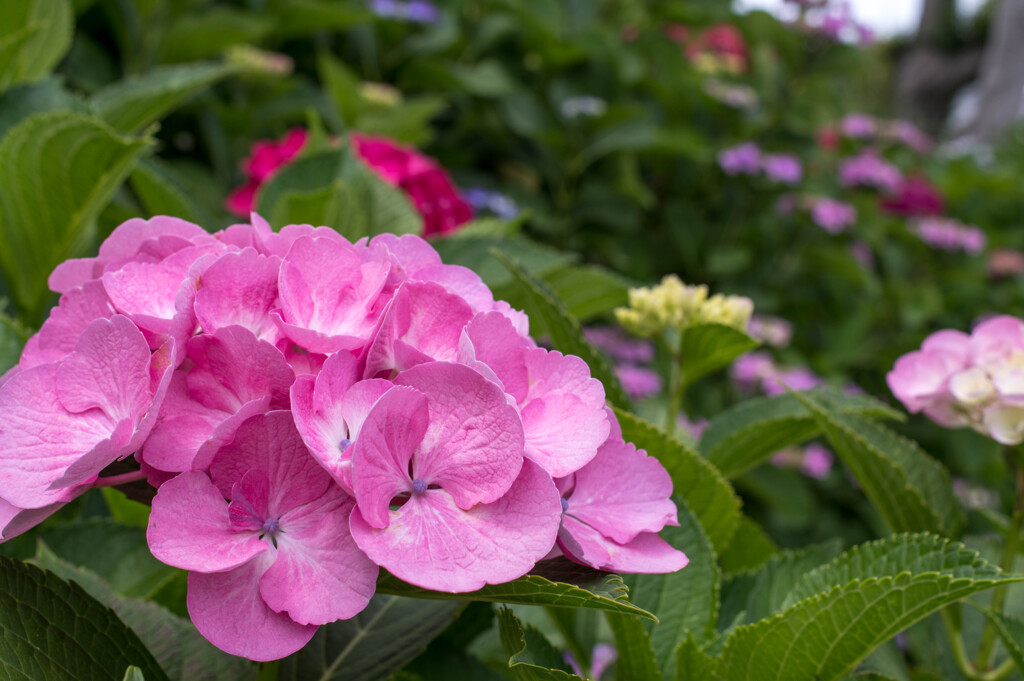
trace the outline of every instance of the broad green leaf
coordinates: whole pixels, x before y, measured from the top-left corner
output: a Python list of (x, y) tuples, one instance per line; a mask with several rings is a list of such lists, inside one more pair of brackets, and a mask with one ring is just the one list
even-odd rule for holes
[(102, 487), (101, 491), (114, 521), (118, 524), (143, 528), (147, 528), (151, 508), (150, 506), (128, 498), (121, 490), (113, 487)]
[(1004, 644), (1017, 669), (1024, 671), (1024, 621), (1010, 615), (999, 613), (987, 608), (979, 608), (995, 628), (995, 630)]
[(628, 407), (629, 401), (604, 357), (588, 344), (585, 338), (580, 324), (557, 298), (535, 277), (529, 273), (518, 263), (503, 253), (492, 249), (493, 254), (512, 274), (521, 296), (525, 311), (531, 318), (540, 320), (551, 339), (554, 348), (564, 353), (575, 355), (583, 359), (590, 366), (591, 375), (602, 382), (609, 402), (621, 408)]
[(148, 597), (176, 575), (179, 571), (162, 563), (152, 556), (146, 542), (144, 527), (123, 525), (104, 518), (94, 518), (57, 525), (43, 526), (36, 536), (57, 556), (75, 565), (81, 566), (95, 573), (112, 585), (119, 594), (134, 597)]
[(19, 362), (21, 353), (25, 343), (31, 334), (30, 330), (26, 328), (17, 320), (6, 314), (6, 300), (0, 298), (0, 374), (5, 372)]
[(607, 618), (613, 633), (618, 657), (616, 663), (616, 678), (632, 681), (660, 681), (662, 676), (649, 633), (637, 618), (610, 613)]
[(194, 11), (182, 13), (164, 34), (160, 52), (161, 60), (165, 62), (188, 62), (215, 56), (231, 46), (238, 44), (255, 44), (274, 29), (274, 18), (265, 14), (222, 6), (201, 12)]
[(584, 323), (611, 312), (614, 308), (626, 305), (628, 301), (627, 291), (633, 283), (617, 274), (601, 267), (590, 265), (585, 265), (555, 270), (543, 276), (544, 281), (577, 319)]
[(531, 626), (522, 624), (508, 607), (502, 607), (498, 613), (499, 632), (502, 646), (508, 658), (508, 665), (516, 681), (567, 681), (580, 678), (571, 673), (559, 653), (541, 633)]
[(685, 641), (676, 650), (676, 673), (674, 678), (678, 681), (702, 681), (712, 678), (716, 664), (714, 659), (702, 650), (692, 634), (688, 633)]
[(622, 430), (623, 438), (658, 459), (671, 475), (675, 494), (681, 497), (703, 527), (716, 551), (721, 551), (727, 547), (740, 519), (740, 500), (731, 486), (716, 468), (700, 455), (660, 429), (628, 412), (615, 408), (615, 412)]
[(0, 265), (18, 306), (38, 321), (49, 296), (46, 280), (55, 266), (89, 248), (95, 235), (95, 219), (150, 141), (120, 136), (102, 122), (82, 115), (65, 112), (32, 115), (8, 132), (0, 147)]
[(216, 63), (195, 63), (181, 65), (157, 67), (144, 75), (121, 80), (96, 92), (90, 99), (90, 103), (99, 117), (116, 130), (126, 133), (135, 133), (160, 120), (171, 111), (205, 88), (238, 71), (238, 67)]
[(632, 575), (626, 578), (630, 589), (631, 602), (655, 614), (659, 618), (659, 623), (644, 622), (643, 627), (650, 637), (648, 645), (653, 647), (656, 664), (666, 681), (675, 678), (676, 649), (691, 635), (703, 643), (713, 635), (718, 616), (720, 576), (713, 547), (698, 521), (682, 502), (678, 502), (680, 527), (665, 527), (659, 534), (669, 544), (685, 553), (689, 559), (688, 566), (674, 573), (666, 574)]
[(4, 136), (9, 129), (30, 115), (55, 110), (64, 110), (87, 114), (89, 109), (82, 100), (64, 88), (60, 78), (51, 77), (34, 83), (19, 85), (0, 95), (0, 139)]
[(712, 323), (701, 323), (686, 328), (682, 335), (681, 346), (681, 378), (684, 389), (703, 377), (726, 366), (742, 354), (758, 346), (758, 341), (736, 328), (722, 324)]
[[(793, 395), (788, 393), (772, 397), (761, 397), (745, 401), (713, 418), (700, 441), (700, 450), (728, 478), (734, 478), (764, 461), (777, 451), (806, 441), (820, 434), (821, 430), (813, 415), (803, 403)], [(902, 419), (902, 415), (870, 397), (847, 394), (832, 388), (818, 388), (809, 393), (832, 411), (856, 414), (877, 418)]]
[(368, 235), (372, 236), (383, 233), (404, 234), (421, 234), (423, 230), (423, 220), (402, 191), (388, 184), (372, 173), (367, 171), (364, 176), (368, 190), (362, 198), (367, 211)]
[(60, 61), (71, 45), (74, 19), (70, 0), (18, 0), (3, 3), (3, 20), (0, 24), (0, 92), (19, 83), (39, 80), (48, 75)]
[(156, 158), (147, 158), (139, 162), (132, 171), (129, 180), (132, 187), (149, 217), (160, 215), (171, 215), (204, 226), (209, 225), (210, 217), (205, 209), (201, 207), (187, 189), (181, 179), (177, 177), (172, 168)]
[(390, 681), (452, 681), (454, 673), (457, 669), (458, 681), (507, 681), (508, 677), (492, 669), (475, 656), (441, 636), (434, 640), (425, 651), (396, 674), (391, 677)]
[(767, 561), (778, 552), (778, 548), (772, 540), (756, 521), (745, 515), (741, 515), (735, 531), (726, 549), (719, 554), (719, 563), (724, 573), (736, 573), (755, 569)]
[(724, 646), (717, 677), (731, 681), (762, 681), (790, 679), (817, 679), (831, 681), (845, 675), (880, 644), (937, 609), (972, 594), (1000, 584), (1024, 580), (1024, 576), (1004, 574), (961, 545), (930, 534), (901, 535), (857, 547), (829, 564), (803, 575), (786, 600), (791, 605), (779, 615), (737, 629)]
[(535, 570), (539, 574), (530, 574), (503, 584), (486, 586), (476, 592), (462, 593), (436, 592), (419, 588), (404, 582), (383, 571), (377, 585), (377, 593), (429, 599), (464, 600), (576, 608), (587, 608), (621, 613), (656, 620), (655, 616), (628, 601), (628, 589), (619, 575), (600, 572), (563, 560), (556, 559), (539, 563)]
[(353, 618), (322, 626), (303, 649), (280, 662), (278, 681), (374, 681), (387, 678), (416, 656), (457, 617), (464, 603), (410, 599), (377, 593), (364, 610)]
[(15, 681), (30, 679), (74, 679), (78, 681), (122, 681), (125, 669), (133, 665), (139, 667), (150, 681), (167, 681), (167, 677), (139, 639), (112, 611), (87, 594), (82, 588), (38, 567), (8, 558), (0, 558), (0, 679)]
[(867, 496), (893, 531), (932, 531), (949, 536), (953, 535), (962, 522), (960, 504), (953, 493), (951, 479), (943, 466), (923, 452), (916, 443), (875, 422), (855, 414), (834, 411), (810, 394), (793, 394), (810, 410), (835, 450), (857, 479)]
[(332, 102), (346, 125), (350, 127), (356, 123), (365, 107), (358, 90), (361, 81), (357, 75), (345, 64), (327, 52), (321, 52), (317, 58), (317, 67), (319, 78)]
[[(508, 223), (477, 221), (447, 237), (432, 243), (446, 264), (455, 264), (470, 268), (479, 275), (492, 290), (497, 298), (508, 300), (521, 290), (513, 274), (492, 256), (492, 250), (498, 250), (516, 261), (521, 267), (535, 276), (542, 278), (577, 261), (578, 256), (524, 239), (504, 236)], [(498, 231), (498, 234), (488, 234), (490, 230)]]
[(388, 137), (400, 142), (418, 146), (430, 141), (434, 133), (429, 122), (448, 107), (448, 101), (439, 96), (423, 95), (406, 99), (392, 107), (370, 106), (360, 117), (354, 127), (359, 131), (368, 134)]
[(765, 564), (753, 571), (736, 575), (726, 581), (723, 591), (722, 621), (731, 621), (742, 613), (746, 613), (743, 622), (752, 623), (768, 617), (781, 609), (787, 598), (801, 578), (813, 569), (821, 566), (836, 557), (840, 551), (842, 543), (836, 540), (794, 551), (784, 551), (774, 556)]
[(287, 0), (274, 4), (274, 22), (272, 32), (276, 37), (292, 37), (327, 31), (340, 31), (357, 24), (372, 21), (373, 15), (365, 9), (352, 7), (328, 0)]
[(41, 544), (35, 561), (39, 566), (52, 572), (64, 579), (75, 582), (94, 598), (114, 611), (123, 622), (130, 627), (157, 660), (171, 681), (251, 681), (256, 676), (256, 666), (252, 663), (219, 650), (206, 640), (189, 620), (179, 617), (152, 601), (122, 596), (117, 593), (112, 586), (92, 571), (61, 560), (45, 546)]

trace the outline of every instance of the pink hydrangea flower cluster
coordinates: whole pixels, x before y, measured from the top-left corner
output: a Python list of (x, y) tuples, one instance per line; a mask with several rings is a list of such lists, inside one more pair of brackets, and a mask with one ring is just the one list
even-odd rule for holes
[[(446, 172), (437, 162), (413, 149), (398, 144), (387, 138), (354, 134), (350, 136), (355, 152), (380, 178), (404, 192), (423, 219), (425, 235), (452, 232), (473, 218), (473, 209), (454, 185)], [(247, 178), (246, 183), (230, 194), (226, 201), (226, 206), (230, 212), (244, 218), (254, 209), (259, 189), (282, 168), (293, 161), (303, 149), (309, 138), (307, 131), (297, 128), (291, 130), (282, 141), (262, 140), (253, 144), (250, 157), (243, 161), (242, 169)]]
[(527, 336), (527, 317), (498, 300), (471, 270), (447, 265), (421, 237), (384, 235), (352, 244), (330, 228), (296, 224), (275, 232), (257, 215), (214, 235), (193, 224), (167, 217), (125, 222), (102, 244), (97, 257), (64, 262), (48, 280), (62, 298), (0, 388), (0, 521), (7, 539), (91, 487), (126, 480), (100, 478), (110, 464), (133, 455), (155, 488), (147, 537), (156, 558), (189, 572), (187, 606), (198, 631), (227, 652), (259, 660), (277, 659), (304, 646), (319, 625), (358, 614), (373, 595), (379, 568), (422, 588), (462, 593), (519, 578), (541, 560), (558, 554), (596, 569), (664, 573), (682, 568), (688, 560), (656, 535), (665, 525), (677, 523), (670, 476), (657, 460), (625, 442), (600, 385), (581, 359), (540, 348)]
[(944, 427), (970, 427), (1004, 444), (1018, 444), (1024, 440), (1024, 322), (1011, 316), (997, 316), (981, 323), (969, 334), (954, 330), (941, 330), (925, 339), (920, 349), (899, 358), (887, 376), (887, 382), (893, 393), (911, 413), (921, 412)]
[(951, 218), (931, 217), (924, 217), (914, 222), (910, 229), (915, 233), (927, 244), (935, 249), (949, 251), (961, 251), (968, 254), (975, 255), (982, 252), (986, 246), (987, 240), (985, 233), (976, 226), (966, 225), (959, 221)]

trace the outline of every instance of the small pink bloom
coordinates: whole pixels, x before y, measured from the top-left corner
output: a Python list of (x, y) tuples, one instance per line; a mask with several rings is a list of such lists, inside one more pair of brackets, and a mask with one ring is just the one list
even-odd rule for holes
[(812, 443), (805, 448), (801, 465), (801, 468), (806, 475), (819, 480), (827, 477), (831, 471), (834, 461), (834, 456), (830, 451), (821, 445), (816, 443)]
[(811, 208), (811, 217), (816, 224), (830, 234), (837, 234), (856, 223), (857, 215), (855, 207), (849, 204), (822, 196), (814, 201)]
[(740, 174), (754, 175), (760, 170), (762, 157), (760, 148), (754, 143), (750, 142), (721, 150), (717, 156), (718, 164), (726, 174), (732, 176)]
[(766, 176), (774, 182), (792, 185), (798, 184), (802, 177), (802, 165), (796, 156), (789, 154), (767, 154), (762, 157), (761, 164)]
[(647, 368), (624, 364), (615, 367), (615, 373), (623, 388), (632, 399), (637, 400), (647, 399), (660, 393), (663, 386), (661, 376), (656, 372)]
[(211, 464), (209, 475), (198, 471), (186, 472), (163, 484), (153, 502), (147, 535), (150, 548), (157, 559), (189, 571), (188, 606), (193, 623), (208, 640), (226, 652), (262, 661), (281, 658), (305, 646), (320, 624), (352, 617), (366, 606), (375, 589), (378, 568), (358, 550), (347, 528), (354, 503), (310, 457), (287, 412), (279, 411), (252, 418), (240, 427), (233, 442), (219, 451)]

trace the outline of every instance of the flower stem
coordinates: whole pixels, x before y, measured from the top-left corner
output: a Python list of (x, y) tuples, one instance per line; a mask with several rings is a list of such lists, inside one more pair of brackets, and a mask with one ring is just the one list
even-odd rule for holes
[[(1003, 546), (1000, 567), (1005, 572), (1012, 571), (1019, 544), (1022, 525), (1024, 521), (1024, 469), (1020, 465), (1016, 456), (1011, 456), (1011, 465), (1014, 469), (1016, 474), (1016, 496), (1015, 507)], [(987, 619), (975, 663), (976, 668), (980, 670), (987, 669), (994, 644), (996, 635), (995, 628)], [(1007, 585), (1001, 584), (994, 589), (990, 608), (993, 612), (1002, 613), (1007, 593)]]
[(959, 614), (960, 603), (955, 603), (943, 608), (940, 612), (950, 646), (950, 650), (959, 671), (967, 678), (973, 681), (978, 678), (974, 667), (968, 658), (961, 633), (961, 624)]
[(92, 487), (96, 488), (103, 487), (113, 487), (145, 479), (146, 475), (140, 470), (112, 476), (98, 478), (93, 482)]

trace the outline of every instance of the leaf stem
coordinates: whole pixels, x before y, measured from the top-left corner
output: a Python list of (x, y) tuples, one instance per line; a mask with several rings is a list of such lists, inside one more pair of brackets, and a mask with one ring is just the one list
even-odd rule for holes
[(117, 475), (105, 477), (99, 477), (93, 482), (92, 487), (96, 488), (103, 487), (112, 487), (137, 481), (146, 479), (146, 475), (141, 470), (137, 470)]
[[(1015, 507), (1003, 546), (1000, 567), (1005, 572), (1012, 571), (1019, 543), (1022, 525), (1024, 521), (1024, 468), (1021, 467), (1016, 455), (1020, 452), (1011, 451), (1010, 461), (1016, 475), (1016, 496)], [(976, 668), (980, 670), (987, 669), (994, 644), (996, 633), (994, 625), (990, 621), (986, 621), (975, 664)], [(990, 608), (993, 612), (1002, 613), (1007, 593), (1007, 585), (1001, 584), (994, 589)]]
[(666, 341), (665, 345), (669, 350), (671, 361), (670, 377), (668, 389), (668, 402), (664, 427), (668, 435), (674, 436), (677, 425), (676, 424), (682, 401), (684, 390), (682, 375), (682, 350), (683, 330), (680, 334), (678, 341), (678, 347), (673, 351), (671, 341)]
[(950, 650), (959, 671), (969, 680), (975, 681), (979, 678), (974, 667), (968, 658), (961, 632), (959, 610), (954, 612), (954, 608), (960, 609), (959, 603), (955, 603), (943, 608), (940, 612), (950, 646)]

